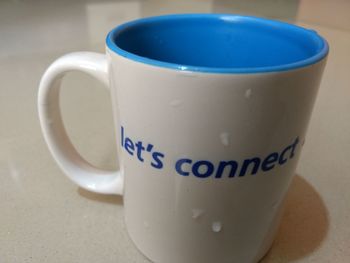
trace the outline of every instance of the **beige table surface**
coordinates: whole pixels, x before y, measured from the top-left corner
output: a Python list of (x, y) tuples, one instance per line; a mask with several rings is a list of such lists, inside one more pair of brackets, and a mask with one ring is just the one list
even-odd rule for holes
[[(350, 1), (321, 1), (311, 0), (289, 1), (159, 1), (16, 1), (0, 1), (0, 263), (45, 262), (121, 262), (149, 262), (138, 251), (127, 236), (123, 221), (123, 202), (121, 197), (97, 195), (78, 188), (63, 175), (51, 157), (41, 135), (37, 116), (36, 101), (39, 79), (45, 69), (53, 59), (67, 52), (82, 50), (91, 50), (103, 52), (105, 35), (108, 30), (121, 22), (135, 18), (166, 13), (200, 12), (241, 13), (276, 18), (316, 29), (329, 40), (331, 51), (309, 129), (306, 144), (289, 193), (285, 214), (275, 243), (263, 262), (350, 262)], [(113, 141), (112, 119), (109, 95), (100, 83), (82, 74), (72, 73), (65, 79), (62, 97), (63, 117), (73, 141), (83, 156), (100, 167), (115, 168), (116, 153)]]

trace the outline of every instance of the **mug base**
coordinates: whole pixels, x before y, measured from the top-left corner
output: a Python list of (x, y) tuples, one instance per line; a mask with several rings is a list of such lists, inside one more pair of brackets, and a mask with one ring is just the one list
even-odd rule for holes
[[(151, 257), (141, 249), (139, 247), (128, 229), (125, 218), (124, 219), (124, 223), (126, 227), (126, 231), (130, 239), (137, 250), (141, 255), (151, 263), (168, 263), (170, 262), (158, 261), (151, 258), (153, 257)], [(264, 250), (256, 261), (249, 262), (245, 262), (248, 263), (260, 263), (267, 255), (272, 248), (273, 246), (274, 240), (274, 238), (268, 246), (267, 244), (265, 251)], [(238, 263), (246, 263), (239, 260), (237, 260), (237, 262)], [(191, 263), (197, 263), (192, 261), (191, 261)], [(231, 263), (236, 263), (236, 262), (228, 262)], [(178, 262), (177, 260), (176, 262)]]

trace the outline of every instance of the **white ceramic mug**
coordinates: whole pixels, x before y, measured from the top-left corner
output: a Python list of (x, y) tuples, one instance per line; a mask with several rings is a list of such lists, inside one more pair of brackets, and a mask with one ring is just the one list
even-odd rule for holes
[[(314, 31), (280, 22), (259, 18), (231, 15), (207, 14), (173, 15), (141, 19), (124, 24), (110, 31), (106, 41), (106, 55), (87, 52), (72, 53), (61, 57), (48, 68), (41, 80), (38, 102), (40, 120), (44, 136), (54, 158), (67, 176), (81, 187), (95, 192), (124, 195), (125, 222), (131, 238), (142, 253), (155, 262), (168, 263), (257, 262), (270, 247), (279, 222), (282, 202), (291, 181), (299, 157), (328, 52), (327, 42)], [(58, 99), (61, 79), (66, 73), (75, 70), (82, 71), (97, 78), (110, 88), (114, 114), (120, 171), (108, 172), (94, 167), (85, 161), (74, 148), (66, 134), (61, 118)]]

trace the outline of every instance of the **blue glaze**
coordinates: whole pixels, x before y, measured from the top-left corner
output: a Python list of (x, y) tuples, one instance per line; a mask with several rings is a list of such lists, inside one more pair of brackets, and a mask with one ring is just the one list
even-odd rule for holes
[(324, 58), (328, 53), (328, 45), (325, 39), (320, 36), (314, 31), (297, 26), (277, 21), (254, 17), (224, 14), (184, 14), (182, 15), (169, 15), (139, 19), (121, 25), (112, 30), (108, 35), (106, 41), (108, 48), (122, 56), (135, 61), (159, 67), (181, 70), (212, 73), (256, 73), (281, 71), (295, 69), (313, 64)]

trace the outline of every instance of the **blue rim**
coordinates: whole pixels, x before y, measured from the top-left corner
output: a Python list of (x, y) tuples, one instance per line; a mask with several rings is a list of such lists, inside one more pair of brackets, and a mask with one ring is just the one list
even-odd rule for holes
[[(209, 73), (258, 73), (283, 71), (297, 69), (314, 64), (326, 57), (329, 51), (329, 47), (327, 41), (313, 30), (307, 29), (294, 25), (278, 21), (262, 18), (229, 14), (177, 14), (173, 15), (168, 15), (151, 17), (138, 19), (130, 22), (125, 23), (117, 27), (110, 31), (106, 38), (106, 44), (108, 48), (123, 57), (137, 62), (154, 66), (164, 68), (182, 71), (200, 72)], [(187, 18), (214, 19), (226, 21), (241, 21), (253, 23), (260, 23), (266, 26), (275, 27), (286, 30), (302, 33), (310, 36), (320, 48), (318, 49), (316, 54), (305, 59), (291, 63), (283, 64), (275, 66), (251, 67), (211, 67), (186, 65), (166, 62), (137, 55), (119, 47), (114, 40), (116, 35), (127, 29), (149, 23), (166, 21)]]

